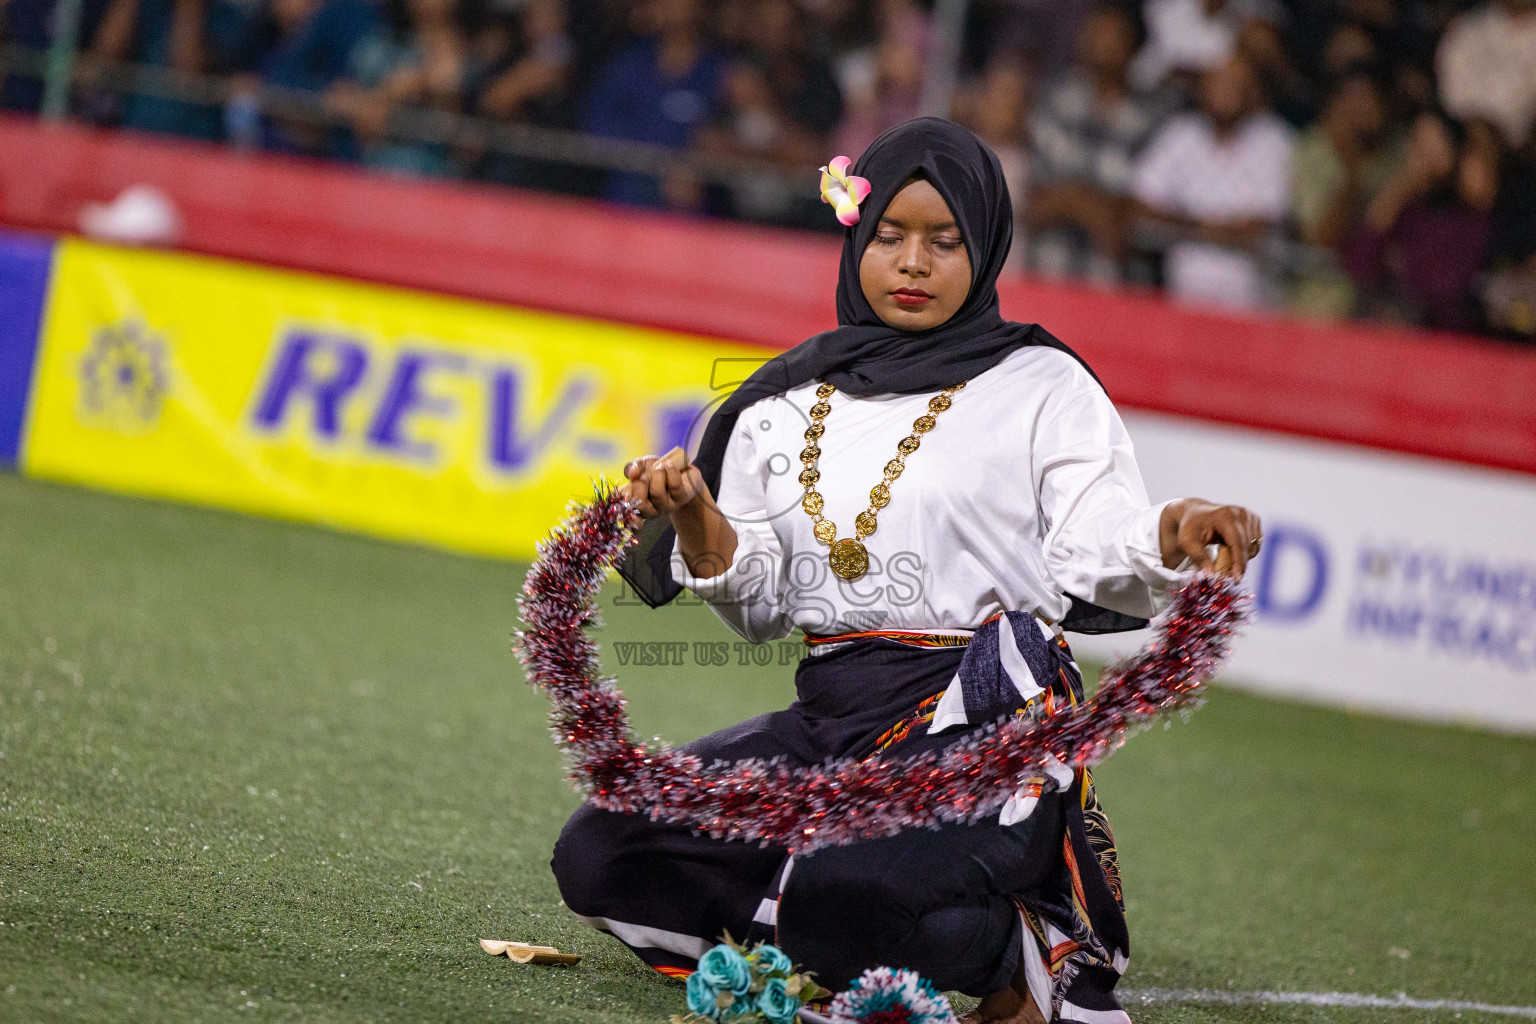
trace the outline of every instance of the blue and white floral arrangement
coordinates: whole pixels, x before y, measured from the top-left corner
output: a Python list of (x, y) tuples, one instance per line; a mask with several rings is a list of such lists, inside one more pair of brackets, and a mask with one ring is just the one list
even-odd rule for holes
[(792, 1024), (804, 1003), (827, 998), (831, 993), (815, 984), (807, 974), (797, 973), (789, 957), (774, 945), (760, 944), (748, 951), (727, 937), (727, 941), (706, 952), (688, 979), (686, 991), (689, 1014), (672, 1016), (672, 1024), (690, 1024), (703, 1021), (748, 1024), (761, 1021), (770, 1024)]

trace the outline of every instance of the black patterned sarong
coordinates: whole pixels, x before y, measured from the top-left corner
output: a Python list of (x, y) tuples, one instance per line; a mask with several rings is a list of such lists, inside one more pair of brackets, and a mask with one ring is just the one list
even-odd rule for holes
[[(1054, 1019), (1108, 1024), (1129, 1020), (1112, 995), (1129, 953), (1114, 841), (1088, 772), (1058, 768), (1024, 786), (997, 816), (974, 824), (925, 828), (791, 858), (784, 849), (715, 840), (682, 828), (584, 806), (568, 822), (554, 850), (553, 868), (566, 904), (589, 924), (616, 936), (653, 968), (677, 978), (690, 974), (698, 957), (726, 934), (747, 942), (772, 941), (834, 991), (875, 965), (912, 968), (945, 989), (983, 996), (1007, 987), (1022, 962), (1031, 991)], [(1009, 613), (989, 621), (968, 637), (961, 630), (935, 634), (892, 632), (808, 638), (813, 650), (796, 672), (797, 699), (790, 707), (702, 738), (686, 748), (710, 762), (777, 757), (801, 766), (849, 757), (901, 757), (941, 748), (970, 729), (1011, 713), (1033, 714), (1083, 699), (1081, 676), (1063, 637), (1024, 613)]]

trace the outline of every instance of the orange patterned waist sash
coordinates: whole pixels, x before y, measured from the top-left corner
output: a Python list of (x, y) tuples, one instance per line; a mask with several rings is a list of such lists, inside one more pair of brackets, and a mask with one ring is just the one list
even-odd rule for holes
[(927, 648), (947, 648), (968, 646), (973, 634), (973, 630), (921, 630), (888, 629), (861, 631), (827, 635), (806, 633), (803, 643), (813, 648), (829, 644), (865, 639), (886, 639), (909, 646)]

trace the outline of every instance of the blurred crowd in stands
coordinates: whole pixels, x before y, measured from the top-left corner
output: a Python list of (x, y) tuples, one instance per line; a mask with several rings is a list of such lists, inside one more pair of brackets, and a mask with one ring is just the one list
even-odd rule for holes
[[(1275, 307), (1317, 317), (1359, 316), (1534, 340), (1536, 329), (1536, 0), (970, 0), (948, 114), (988, 140), (1005, 165), (1018, 222), (1013, 262), (1033, 273), (1113, 286), (1162, 287), (1178, 299), (1240, 307)], [(85, 0), (72, 115), (105, 124), (353, 161), (389, 171), (499, 182), (800, 227), (837, 228), (806, 169), (861, 150), (884, 128), (919, 113), (937, 29), (933, 5), (916, 0)], [(696, 174), (684, 160), (662, 174), (606, 170), (399, 130), (406, 110), (436, 111), (651, 144), (695, 157), (737, 157), (743, 169), (727, 178)], [(89, 68), (115, 62), (218, 77), (228, 86), (219, 104), (91, 87)], [(0, 0), (0, 44), (46, 47), (56, 0)], [(275, 113), (257, 100), (264, 86), (310, 92), (324, 118)], [(13, 72), (3, 81), (3, 107), (36, 111), (42, 84)]]

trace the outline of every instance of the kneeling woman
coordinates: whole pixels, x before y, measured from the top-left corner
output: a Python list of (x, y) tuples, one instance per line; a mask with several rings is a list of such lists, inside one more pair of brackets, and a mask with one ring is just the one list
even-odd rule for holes
[[(697, 741), (688, 748), (707, 759), (782, 758), (807, 766), (832, 758), (910, 755), (940, 747), (977, 725), (1082, 699), (1081, 680), (1061, 631), (1134, 628), (1157, 611), (1182, 570), (1209, 565), (1208, 544), (1230, 547), (1238, 574), (1258, 547), (1259, 521), (1244, 509), (1188, 499), (1150, 507), (1127, 435), (1102, 386), (1078, 356), (1039, 327), (1003, 321), (995, 285), (1012, 241), (1012, 209), (996, 157), (972, 134), (947, 121), (925, 117), (896, 127), (877, 140), (852, 169), (869, 184), (833, 173), (826, 182), (847, 224), (836, 302), (839, 326), (766, 363), (712, 415), (692, 466), (644, 457), (625, 468), (647, 524), (624, 573), (654, 605), (689, 587), (745, 638), (763, 643), (802, 629), (810, 649), (796, 672), (797, 699), (791, 706)], [(976, 1020), (1127, 1020), (1111, 994), (1129, 953), (1113, 838), (1087, 772), (1062, 769), (1015, 794), (995, 821), (918, 830), (790, 859), (782, 849), (725, 842), (586, 805), (565, 826), (552, 862), (566, 905), (662, 972), (682, 976), (726, 931), (741, 940), (771, 939), (834, 991), (871, 966), (911, 967), (944, 988), (983, 997)]]

